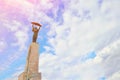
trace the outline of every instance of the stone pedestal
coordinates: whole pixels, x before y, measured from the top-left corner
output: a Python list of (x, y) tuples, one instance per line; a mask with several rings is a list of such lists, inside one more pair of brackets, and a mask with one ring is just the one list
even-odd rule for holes
[(18, 76), (18, 80), (26, 80), (26, 73), (24, 72), (22, 73)]
[(27, 60), (26, 65), (25, 71), (19, 76), (18, 80), (41, 80), (41, 73), (38, 72), (39, 68), (39, 45), (37, 43), (33, 42), (30, 46), (29, 48)]

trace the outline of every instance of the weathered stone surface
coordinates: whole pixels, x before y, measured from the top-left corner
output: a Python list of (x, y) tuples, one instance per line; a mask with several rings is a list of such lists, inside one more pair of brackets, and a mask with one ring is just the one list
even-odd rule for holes
[(18, 80), (26, 80), (26, 73), (24, 72), (22, 73), (18, 76)]
[(33, 75), (32, 73), (30, 80), (41, 80), (41, 73), (34, 73)]
[(39, 68), (38, 65), (39, 67), (39, 45), (37, 43), (33, 42), (33, 44), (32, 42), (29, 48), (27, 60), (25, 70), (19, 77), (18, 80), (41, 80), (41, 73), (38, 72)]

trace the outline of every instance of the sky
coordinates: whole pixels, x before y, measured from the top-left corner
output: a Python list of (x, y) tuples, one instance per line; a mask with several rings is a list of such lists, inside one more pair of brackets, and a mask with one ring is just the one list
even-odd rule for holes
[(42, 24), (42, 27), (39, 34), (37, 41), (40, 44), (39, 51), (40, 56), (39, 61), (39, 70), (42, 74), (42, 80), (120, 80), (120, 36), (120, 0), (0, 0), (0, 25), (1, 23), (0, 30), (0, 80), (18, 80), (18, 76), (23, 72), (25, 67), (28, 48), (32, 41), (32, 37), (33, 33), (32, 32), (31, 21), (35, 21)]

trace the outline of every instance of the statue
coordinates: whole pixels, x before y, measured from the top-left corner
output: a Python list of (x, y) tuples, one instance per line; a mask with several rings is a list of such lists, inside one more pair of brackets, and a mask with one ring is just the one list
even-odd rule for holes
[(32, 31), (34, 32), (32, 42), (36, 42), (38, 35), (38, 31), (39, 33), (40, 28), (42, 25), (36, 22), (31, 22), (32, 26)]
[(37, 38), (39, 30), (40, 30), (41, 24), (35, 22), (31, 22), (32, 26), (32, 31), (34, 32), (33, 37), (32, 43), (30, 45), (28, 50), (28, 54), (27, 58), (26, 65), (24, 72), (23, 72), (18, 76), (18, 80), (41, 80), (41, 72), (39, 72), (39, 44), (36, 43)]

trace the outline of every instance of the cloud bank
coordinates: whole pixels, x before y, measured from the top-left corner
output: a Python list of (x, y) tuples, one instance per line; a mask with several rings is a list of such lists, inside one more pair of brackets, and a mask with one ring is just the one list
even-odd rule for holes
[[(11, 46), (18, 47), (18, 51), (27, 50), (27, 45), (30, 39), (29, 36), (32, 34), (28, 34), (30, 30), (29, 25), (28, 23), (32, 20), (34, 20), (43, 23), (43, 26), (46, 26), (42, 29), (46, 31), (45, 35), (41, 34), (40, 37), (43, 36), (47, 37), (46, 38), (46, 45), (45, 43), (42, 47), (46, 50), (40, 54), (40, 61), (39, 69), (40, 67), (40, 72), (42, 72), (42, 79), (45, 80), (100, 80), (119, 80), (120, 71), (120, 67), (119, 63), (120, 59), (119, 53), (120, 53), (119, 49), (120, 47), (120, 26), (119, 22), (120, 20), (120, 16), (119, 5), (120, 1), (116, 0), (105, 0), (107, 1), (101, 0), (59, 0), (55, 1), (51, 0), (43, 0), (36, 2), (32, 0), (27, 0), (15, 1), (13, 2), (18, 4), (16, 5), (12, 5), (13, 1), (14, 0), (7, 1), (5, 0), (2, 5), (6, 5), (8, 6), (4, 6), (5, 10), (1, 8), (0, 10), (2, 19), (0, 21), (5, 28), (1, 28), (3, 32), (0, 32), (0, 35), (4, 34), (4, 38), (2, 35), (0, 46), (1, 45), (3, 44), (2, 40), (4, 40), (8, 37), (6, 35), (10, 34), (11, 32), (11, 36), (15, 38), (13, 39), (8, 39), (12, 41), (6, 41), (6, 46), (10, 42), (16, 42), (11, 44)], [(13, 74), (12, 79), (15, 78), (16, 80), (16, 76), (14, 76), (14, 74), (18, 74), (23, 68), (19, 71)], [(20, 58), (18, 57), (17, 56), (16, 58), (9, 61), (14, 61)], [(0, 50), (0, 51), (5, 49), (4, 45)], [(22, 56), (24, 52), (22, 54), (18, 53), (16, 55)], [(6, 34), (3, 33), (7, 29), (8, 30)], [(11, 13), (7, 11), (11, 9)], [(14, 18), (10, 16), (14, 14)], [(11, 80), (10, 78), (5, 79), (7, 80)], [(34, 18), (34, 15), (36, 15), (36, 18)], [(93, 55), (94, 53), (94, 57), (92, 57)], [(8, 56), (12, 57), (11, 55)], [(34, 5), (37, 4), (36, 6)]]

